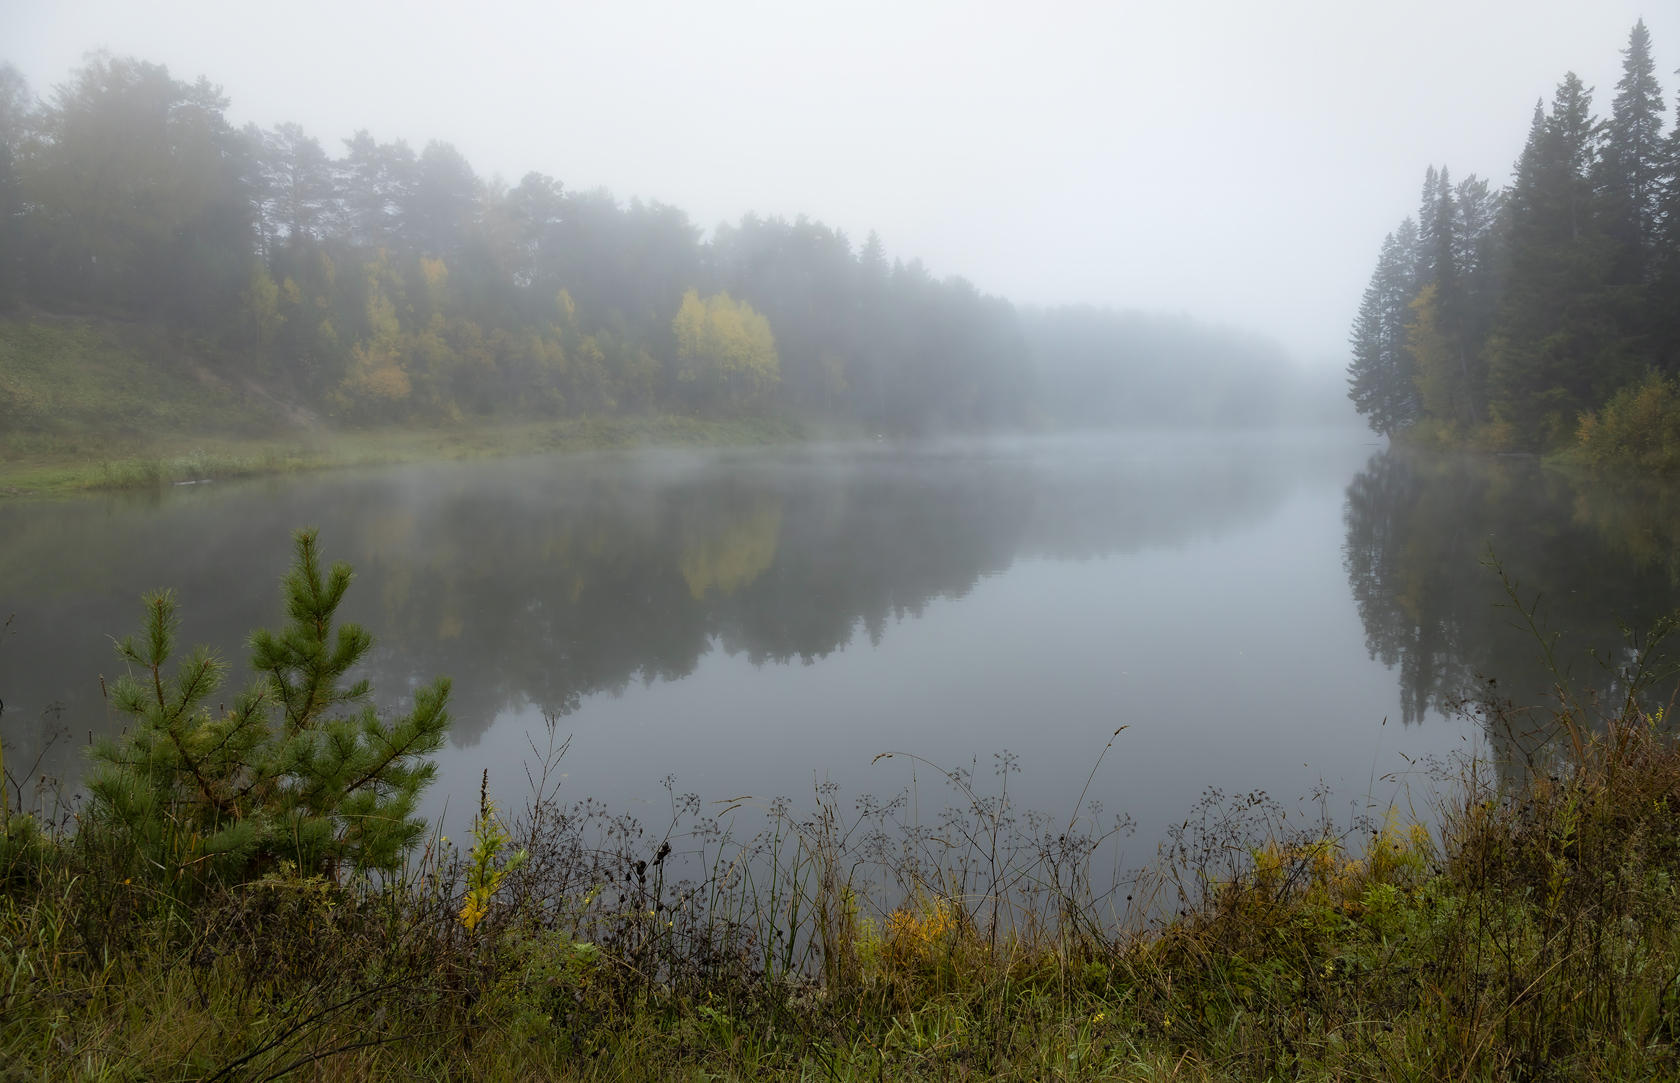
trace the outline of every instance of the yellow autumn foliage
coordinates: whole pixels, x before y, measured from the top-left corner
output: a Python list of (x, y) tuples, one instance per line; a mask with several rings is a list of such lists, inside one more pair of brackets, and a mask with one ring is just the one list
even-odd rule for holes
[(679, 561), (679, 567), (695, 600), (702, 600), (710, 589), (726, 596), (757, 578), (772, 563), (778, 547), (781, 516), (780, 506), (764, 506), (712, 529), (697, 532), (689, 538)]
[(752, 399), (773, 388), (780, 381), (779, 358), (768, 320), (744, 302), (736, 302), (725, 292), (702, 300), (694, 289), (687, 292), (671, 326), (677, 342), (677, 380), (711, 393), (722, 393), (737, 401)]

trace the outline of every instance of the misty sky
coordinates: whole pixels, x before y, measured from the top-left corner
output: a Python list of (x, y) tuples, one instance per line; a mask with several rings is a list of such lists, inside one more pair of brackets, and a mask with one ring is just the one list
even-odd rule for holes
[(336, 155), (340, 138), (363, 126), (381, 140), (453, 141), (484, 176), (542, 170), (568, 185), (675, 203), (705, 227), (746, 213), (812, 216), (862, 238), (877, 228), (890, 251), (1024, 303), (1082, 302), (1185, 312), (1267, 332), (1306, 362), (1345, 364), (1345, 335), (1383, 235), (1415, 207), (1423, 170), (1432, 163), (1507, 181), (1534, 107), (1569, 69), (1597, 88), (1594, 105), (1607, 112), (1629, 27), (1643, 14), (1651, 31), (1671, 119), (1680, 53), (1680, 7), (1619, 0), (1198, 3), (567, 3), (509, 0), (451, 3), (294, 0), (288, 3), (0, 0), (0, 50), (43, 96), (95, 47), (167, 64), (178, 79), (207, 75), (230, 94), (235, 122), (299, 121)]

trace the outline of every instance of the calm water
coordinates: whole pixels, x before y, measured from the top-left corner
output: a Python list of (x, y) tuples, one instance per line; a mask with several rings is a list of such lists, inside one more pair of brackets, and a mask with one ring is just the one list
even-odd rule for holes
[(991, 777), (996, 754), (1013, 753), (1021, 769), (1008, 783), (1022, 804), (1067, 815), (1110, 733), (1127, 724), (1087, 795), (1139, 819), (1139, 855), (1210, 786), (1298, 799), (1323, 782), (1358, 803), (1394, 794), (1383, 776), (1424, 755), (1468, 747), (1481, 736), (1441, 708), (1482, 673), (1517, 691), (1542, 683), (1533, 642), (1507, 629), (1497, 578), (1482, 565), (1491, 543), (1528, 598), (1538, 589), (1571, 657), (1678, 603), (1680, 503), (1666, 489), (1579, 485), (1531, 460), (1428, 459), (1389, 454), (1353, 433), (1059, 438), (969, 444), (689, 453), (656, 452), (402, 467), (174, 488), (155, 495), (0, 503), (0, 615), (17, 614), (0, 656), (7, 768), (26, 770), (55, 722), (73, 737), (48, 750), (38, 773), (72, 774), (89, 733), (114, 730), (98, 681), (119, 671), (110, 640), (137, 627), (141, 590), (177, 588), (186, 643), (208, 643), (241, 664), (248, 630), (281, 621), (278, 588), (294, 526), (318, 525), (325, 552), (358, 570), (343, 612), (379, 637), (369, 674), (384, 705), (439, 672), (454, 677), (456, 723), (429, 810), (474, 808), (481, 770), (508, 803), (523, 796), (526, 738), (548, 712), (575, 739), (564, 767), (571, 792), (631, 811), (667, 803), (661, 779), (708, 798), (804, 796), (823, 780), (850, 794), (890, 794), (913, 782), (910, 761), (874, 757), (899, 750)]

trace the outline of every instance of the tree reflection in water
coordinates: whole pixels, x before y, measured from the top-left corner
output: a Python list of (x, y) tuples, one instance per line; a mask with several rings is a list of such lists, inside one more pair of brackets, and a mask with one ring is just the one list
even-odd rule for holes
[(1608, 690), (1625, 651), (1621, 624), (1639, 630), (1680, 604), (1680, 486), (1655, 479), (1597, 479), (1546, 466), (1536, 459), (1430, 455), (1394, 450), (1374, 455), (1346, 490), (1344, 566), (1365, 630), (1369, 655), (1397, 672), (1405, 722), (1446, 710), (1489, 677), (1498, 680), (1500, 692), (1522, 703), (1539, 702), (1553, 686), (1539, 643), (1520, 624), (1490, 559), (1496, 556), (1526, 604), (1538, 599), (1549, 629), (1560, 634), (1557, 654), (1572, 685), (1584, 692)]
[(323, 551), (357, 570), (344, 612), (377, 636), (366, 674), (380, 690), (403, 690), (442, 672), (455, 680), (453, 743), (474, 745), (499, 714), (532, 706), (564, 716), (592, 695), (687, 676), (714, 647), (759, 663), (812, 662), (862, 636), (878, 645), (893, 621), (968, 591), (1023, 557), (1084, 560), (1154, 548), (1175, 548), (1266, 520), (1308, 472), (1333, 485), (1320, 445), (1187, 439), (1171, 446), (1153, 437), (1130, 442), (1110, 438), (839, 452), (659, 453), (389, 468), (69, 501), (0, 503), (0, 597), (22, 631), (7, 646), (8, 741), (29, 746), (34, 736), (15, 723), (11, 705), (64, 703), (79, 741), (108, 725), (97, 682), (114, 667), (108, 636), (132, 631), (142, 590), (174, 586), (182, 597), (183, 642), (213, 644), (241, 672), (249, 630), (280, 621), (278, 577), (287, 565), (290, 529), (319, 526)]

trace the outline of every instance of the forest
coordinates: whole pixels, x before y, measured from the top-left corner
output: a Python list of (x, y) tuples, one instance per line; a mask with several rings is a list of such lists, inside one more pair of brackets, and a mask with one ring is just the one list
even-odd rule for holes
[[(1263, 340), (1181, 319), (1080, 308), (1021, 311), (959, 277), (937, 277), (918, 260), (891, 259), (877, 234), (855, 246), (845, 232), (812, 220), (748, 216), (705, 232), (675, 206), (574, 189), (534, 171), (513, 184), (481, 176), (452, 144), (435, 139), (419, 149), (358, 130), (333, 150), (295, 124), (233, 126), (228, 96), (204, 78), (185, 83), (156, 64), (98, 53), (42, 101), (12, 65), (0, 65), (0, 308), (12, 323), (69, 319), (149, 327), (144, 365), (190, 365), (341, 426), (663, 413), (722, 418), (773, 413), (893, 434), (1115, 423), (1268, 423), (1298, 405), (1300, 380), (1280, 350)], [(0, 360), (0, 426), (49, 430), (53, 392), (37, 390)], [(31, 340), (14, 351), (44, 356), (47, 345)]]
[(1558, 85), (1550, 103), (1537, 102), (1526, 143), (1504, 189), (1472, 174), (1456, 181), (1446, 165), (1426, 170), (1419, 210), (1385, 238), (1350, 334), (1349, 396), (1374, 431), (1430, 446), (1471, 447), (1497, 451), (1553, 452), (1578, 448), (1590, 460), (1643, 462), (1672, 469), (1680, 438), (1674, 380), (1680, 372), (1680, 122), (1664, 134), (1666, 109), (1644, 20), (1631, 30), (1608, 119), (1593, 114), (1593, 91), (1571, 72)]

